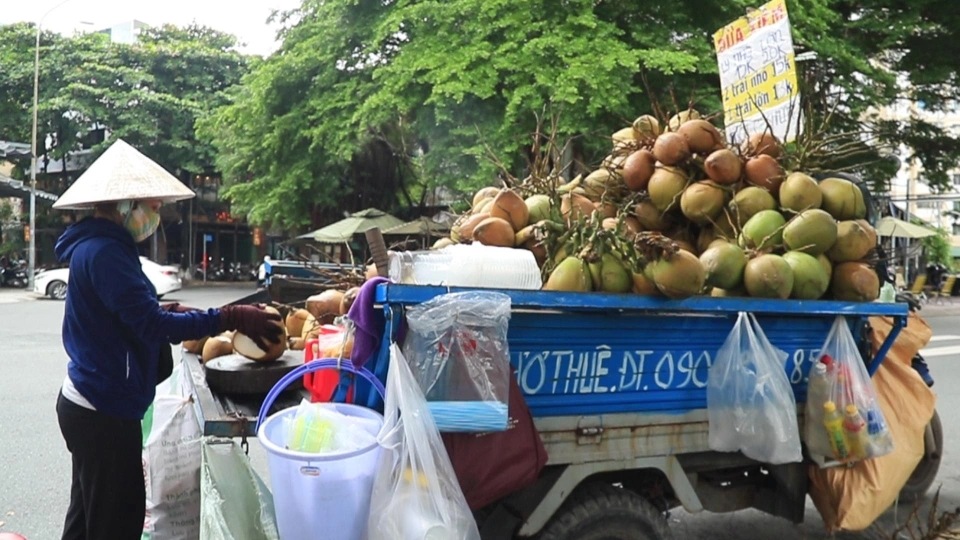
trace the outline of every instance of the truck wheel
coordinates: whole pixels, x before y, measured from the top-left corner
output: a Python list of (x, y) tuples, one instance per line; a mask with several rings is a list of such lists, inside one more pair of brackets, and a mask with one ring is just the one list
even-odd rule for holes
[(672, 540), (673, 536), (662, 513), (637, 493), (608, 484), (595, 482), (579, 487), (544, 528), (539, 537), (540, 540)]
[(932, 432), (935, 448), (931, 449), (925, 447), (925, 454), (900, 492), (900, 500), (915, 501), (924, 496), (935, 480), (941, 463), (943, 444), (943, 436), (942, 425), (938, 414), (935, 410), (928, 426)]

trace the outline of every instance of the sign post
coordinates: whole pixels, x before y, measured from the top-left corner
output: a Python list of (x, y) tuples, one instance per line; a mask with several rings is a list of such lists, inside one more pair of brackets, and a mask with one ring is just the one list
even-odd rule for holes
[(213, 234), (204, 234), (203, 243), (203, 282), (206, 283), (207, 279), (208, 266), (207, 244), (213, 240)]
[(731, 144), (739, 144), (754, 134), (769, 131), (782, 143), (794, 141), (801, 130), (800, 121), (799, 94), (797, 85), (795, 57), (785, 0), (772, 0), (720, 29), (713, 36), (718, 61), (726, 132)]

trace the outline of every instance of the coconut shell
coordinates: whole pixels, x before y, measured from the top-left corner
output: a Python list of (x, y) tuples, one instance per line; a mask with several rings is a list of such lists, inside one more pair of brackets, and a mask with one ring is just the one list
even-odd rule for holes
[(221, 335), (208, 338), (204, 344), (201, 355), (201, 360), (205, 363), (215, 358), (228, 355), (233, 353), (232, 336)]
[(669, 119), (668, 126), (669, 131), (677, 131), (681, 125), (691, 120), (700, 119), (702, 115), (696, 110), (691, 108), (689, 109), (680, 111)]
[(641, 149), (629, 155), (625, 160), (622, 174), (624, 182), (627, 188), (635, 192), (646, 191), (648, 183), (656, 168), (656, 159), (652, 152), (645, 149)]
[(289, 350), (297, 351), (301, 351), (305, 350), (306, 340), (303, 338), (298, 336), (296, 337), (289, 337), (288, 340), (287, 346)]
[(205, 343), (209, 337), (203, 337), (196, 340), (183, 340), (182, 345), (183, 349), (188, 352), (194, 354), (201, 354)]
[(650, 115), (642, 115), (635, 120), (632, 124), (634, 131), (634, 137), (639, 143), (644, 145), (651, 144), (661, 134), (661, 129), (659, 121), (654, 117)]
[(340, 307), (344, 294), (341, 290), (329, 289), (317, 295), (310, 296), (306, 301), (306, 308), (320, 324), (328, 324), (333, 322), (336, 317), (340, 315)]
[(836, 263), (858, 261), (865, 258), (877, 245), (877, 232), (866, 220), (846, 220), (838, 222), (836, 240), (830, 248), (825, 253), (830, 260)]
[(691, 152), (704, 155), (724, 146), (724, 141), (722, 136), (717, 128), (707, 120), (701, 119), (694, 119), (681, 124), (677, 131), (687, 142), (688, 147)]
[(307, 309), (297, 309), (289, 312), (285, 320), (285, 325), (288, 335), (300, 337), (302, 335), (304, 323), (313, 316), (311, 314)]
[(690, 158), (691, 151), (685, 138), (678, 133), (669, 132), (660, 135), (654, 144), (652, 152), (656, 159), (661, 163), (665, 165), (671, 166), (680, 164)]
[[(506, 220), (512, 227), (514, 232), (520, 230), (528, 224), (529, 220), (529, 210), (524, 200), (514, 191), (505, 189), (500, 191), (498, 195), (493, 199), (489, 212), (491, 218), (500, 218)], [(476, 236), (476, 229), (473, 234)]]
[(611, 140), (614, 145), (636, 143), (636, 138), (634, 130), (632, 126), (621, 129), (611, 135)]
[(311, 314), (304, 322), (301, 330), (300, 337), (305, 338), (314, 330), (320, 328), (321, 324)]
[(571, 223), (583, 218), (588, 218), (595, 209), (594, 203), (584, 196), (576, 193), (572, 193), (561, 197), (561, 214), (567, 223)]
[(490, 217), (490, 213), (482, 212), (480, 213), (474, 214), (466, 218), (460, 225), (458, 229), (461, 241), (473, 241), (474, 237), (474, 232), (477, 225), (484, 220)]
[(822, 195), (822, 203), (821, 207), (838, 220), (846, 220), (861, 219), (866, 217), (866, 208), (862, 192), (856, 184), (847, 180), (838, 178), (828, 178), (821, 181), (819, 185)]
[(744, 169), (744, 174), (748, 183), (765, 189), (772, 193), (774, 196), (778, 196), (781, 185), (785, 177), (784, 172), (777, 161), (772, 157), (766, 154), (761, 154), (747, 160)]
[(875, 301), (879, 296), (880, 281), (875, 271), (869, 265), (859, 262), (846, 262), (834, 266), (830, 289), (834, 299), (842, 301), (867, 302)]
[(495, 217), (489, 217), (478, 224), (474, 232), (474, 241), (489, 246), (510, 247), (514, 247), (515, 237), (515, 231), (511, 223), (504, 219)]
[(341, 315), (346, 315), (349, 311), (360, 292), (360, 287), (352, 287), (345, 292), (341, 302), (339, 311)]
[(704, 169), (709, 178), (719, 184), (726, 185), (732, 185), (740, 180), (743, 170), (743, 163), (740, 157), (728, 149), (719, 149), (710, 153), (704, 161)]
[(452, 245), (456, 244), (456, 242), (450, 238), (440, 238), (432, 245), (430, 249), (435, 250), (439, 250)]

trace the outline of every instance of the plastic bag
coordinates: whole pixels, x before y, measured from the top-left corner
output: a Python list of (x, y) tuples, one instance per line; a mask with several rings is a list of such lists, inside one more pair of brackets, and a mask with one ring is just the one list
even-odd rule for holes
[(345, 415), (328, 403), (312, 403), (307, 400), (302, 400), (293, 419), (285, 418), (286, 440), (286, 448), (293, 451), (320, 454), (325, 454), (351, 452), (367, 448), (376, 442), (374, 434), (379, 427), (379, 422), (358, 417)]
[(878, 401), (876, 392), (846, 319), (838, 315), (822, 348), (819, 361), (812, 366), (808, 387), (808, 398), (805, 410), (805, 432), (808, 451), (814, 456), (823, 456), (843, 462), (851, 462), (885, 455), (893, 451), (893, 439)]
[(709, 444), (711, 449), (725, 452), (740, 451), (748, 457), (765, 463), (778, 464), (801, 461), (802, 457), (795, 398), (784, 368), (787, 354), (771, 346), (752, 313), (740, 312), (732, 330), (721, 347), (708, 375), (707, 397), (709, 426)]
[(476, 524), (462, 492), (423, 394), (398, 346), (393, 344), (390, 351), (390, 362), (387, 379), (383, 427), (378, 437), (383, 447), (378, 473), (372, 491), (368, 527), (368, 540), (422, 540), (426, 538), (441, 538), (445, 540), (480, 540)]
[(423, 392), (439, 429), (444, 432), (468, 432), (502, 431), (507, 429), (510, 369), (507, 336), (511, 305), (509, 295), (493, 292), (471, 291), (442, 295), (408, 310), (407, 319), (409, 329), (404, 345), (404, 353)]
[(252, 468), (249, 460), (236, 442), (210, 439), (203, 440), (202, 449), (201, 488), (202, 499), (200, 533), (203, 540), (279, 540), (273, 498), (263, 481)]
[(157, 386), (157, 394), (142, 423), (143, 435), (143, 448), (142, 455), (146, 493), (146, 512), (142, 539), (147, 540), (184, 540), (200, 538), (200, 490), (201, 442), (202, 434), (191, 399), (183, 388), (183, 367), (179, 362), (174, 368), (171, 377)]

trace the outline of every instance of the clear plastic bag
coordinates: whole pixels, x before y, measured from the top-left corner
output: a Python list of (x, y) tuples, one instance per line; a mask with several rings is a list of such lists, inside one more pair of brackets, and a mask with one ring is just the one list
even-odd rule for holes
[(814, 364), (808, 390), (809, 396), (805, 408), (805, 441), (811, 455), (829, 458), (843, 462), (852, 462), (885, 455), (893, 451), (893, 440), (884, 416), (879, 406), (877, 395), (848, 323), (844, 317), (838, 315), (822, 347), (818, 364)]
[(331, 403), (312, 403), (304, 398), (297, 408), (296, 415), (292, 418), (285, 418), (286, 448), (292, 451), (320, 454), (351, 452), (366, 448), (375, 442), (376, 431), (380, 427), (376, 421), (342, 414)]
[(475, 521), (463, 494), (423, 394), (398, 346), (393, 344), (390, 351), (390, 364), (387, 378), (383, 428), (378, 438), (383, 448), (372, 492), (368, 525), (368, 540), (417, 540), (432, 539), (455, 540), (480, 540)]
[(403, 350), (417, 380), (426, 397), (439, 429), (444, 432), (471, 431), (501, 431), (507, 429), (510, 367), (507, 337), (511, 309), (510, 296), (496, 292), (470, 291), (442, 295), (408, 310), (407, 321), (409, 327)]
[(708, 376), (707, 397), (709, 424), (709, 444), (711, 449), (725, 452), (740, 451), (748, 457), (765, 463), (778, 464), (801, 461), (802, 457), (795, 398), (784, 368), (787, 354), (773, 347), (752, 314), (740, 312), (735, 325), (720, 349)]
[(200, 536), (203, 540), (279, 540), (273, 499), (269, 490), (253, 468), (244, 452), (236, 442), (205, 438), (202, 445)]

